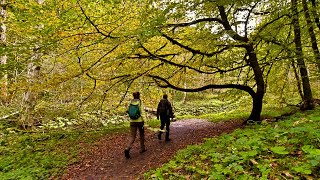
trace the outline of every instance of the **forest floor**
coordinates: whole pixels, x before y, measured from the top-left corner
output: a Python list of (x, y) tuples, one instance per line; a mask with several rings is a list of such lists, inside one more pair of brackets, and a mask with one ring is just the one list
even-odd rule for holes
[(138, 136), (130, 153), (131, 159), (126, 159), (124, 156), (124, 150), (129, 141), (130, 135), (129, 133), (118, 133), (102, 138), (93, 145), (82, 145), (87, 150), (82, 154), (80, 156), (80, 161), (70, 166), (65, 174), (58, 179), (64, 179), (107, 180), (122, 180), (143, 179), (143, 174), (149, 170), (154, 169), (169, 161), (176, 154), (178, 150), (185, 148), (189, 145), (199, 144), (203, 142), (205, 138), (213, 137), (225, 133), (229, 133), (238, 128), (242, 128), (242, 122), (238, 120), (214, 123), (198, 119), (190, 119), (187, 120), (172, 122), (170, 128), (170, 137), (171, 141), (158, 140), (156, 133), (147, 129), (146, 127), (145, 138), (145, 143), (147, 151), (143, 153), (139, 153), (139, 140)]

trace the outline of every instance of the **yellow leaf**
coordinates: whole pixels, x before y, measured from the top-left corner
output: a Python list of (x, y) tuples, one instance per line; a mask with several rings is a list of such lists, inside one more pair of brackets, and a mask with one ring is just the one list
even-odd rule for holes
[(258, 161), (257, 163), (254, 159), (250, 159), (251, 163), (255, 165), (259, 164), (258, 163)]
[(286, 171), (281, 172), (285, 175), (290, 178), (294, 178), (295, 177), (288, 172)]

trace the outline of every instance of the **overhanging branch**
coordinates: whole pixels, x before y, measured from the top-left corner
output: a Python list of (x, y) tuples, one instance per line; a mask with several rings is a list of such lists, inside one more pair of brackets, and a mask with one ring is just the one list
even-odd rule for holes
[(180, 27), (184, 27), (200, 23), (201, 22), (218, 22), (222, 24), (222, 20), (218, 18), (201, 18), (203, 19), (198, 19), (190, 22), (182, 23), (168, 24), (163, 27), (175, 27), (173, 28)]
[(218, 51), (213, 52), (209, 53), (202, 52), (199, 50), (194, 49), (188, 46), (184, 45), (181, 43), (172, 38), (164, 33), (162, 33), (160, 34), (172, 43), (172, 44), (177, 45), (182, 48), (185, 49), (190, 52), (194, 54), (205, 55), (203, 56), (211, 57), (217, 54), (221, 53), (226, 50), (230, 48), (227, 46), (223, 48)]
[[(154, 75), (149, 74), (148, 76), (154, 79), (158, 86), (162, 88), (170, 88), (178, 91), (187, 92), (198, 92), (203, 91), (209, 89), (225, 89), (230, 88), (242, 90), (250, 94), (251, 97), (254, 98), (256, 93), (255, 93), (251, 87), (243, 85), (234, 84), (230, 84), (218, 85), (212, 84), (204, 86), (197, 88), (192, 88), (194, 89), (188, 88), (184, 88), (178, 87), (172, 84), (167, 80), (164, 78)], [(161, 84), (161, 82), (165, 83), (166, 84)]]

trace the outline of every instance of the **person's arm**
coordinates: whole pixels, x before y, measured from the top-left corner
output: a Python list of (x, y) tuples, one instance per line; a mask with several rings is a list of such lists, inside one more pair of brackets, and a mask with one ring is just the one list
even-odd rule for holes
[(143, 121), (146, 120), (146, 116), (144, 115), (146, 115), (142, 101), (140, 99), (140, 107), (141, 117)]
[(129, 104), (128, 102), (126, 105), (127, 109), (126, 107), (126, 114), (130, 113), (129, 112), (129, 107), (131, 103), (131, 100)]
[(169, 115), (172, 119), (173, 117), (173, 111), (171, 103), (168, 101)]
[(157, 119), (159, 120), (160, 113), (159, 106), (160, 108), (160, 103), (158, 103), (156, 115), (157, 115)]

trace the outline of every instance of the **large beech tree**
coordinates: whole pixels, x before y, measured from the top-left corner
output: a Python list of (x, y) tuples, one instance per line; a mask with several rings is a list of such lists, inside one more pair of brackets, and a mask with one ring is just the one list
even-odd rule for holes
[[(292, 61), (288, 54), (294, 54), (297, 60), (301, 78), (303, 90), (303, 98), (302, 109), (313, 109), (311, 86), (310, 87), (307, 66), (304, 62), (302, 51), (300, 29), (297, 19), (301, 14), (293, 6), (293, 12), (288, 9), (291, 5), (286, 2), (277, 3), (269, 0), (269, 6), (264, 6), (266, 2), (244, 1), (239, 2), (229, 1), (203, 2), (205, 1), (195, 2), (179, 1), (179, 4), (170, 2), (157, 4), (156, 7), (161, 10), (165, 9), (163, 14), (156, 18), (157, 22), (156, 26), (159, 34), (156, 37), (161, 37), (171, 44), (170, 49), (165, 47), (166, 43), (161, 44), (158, 40), (158, 48), (147, 48), (148, 40), (141, 43), (143, 53), (136, 54), (136, 58), (149, 58), (154, 60), (158, 60), (165, 64), (182, 69), (162, 74), (149, 72), (149, 76), (154, 79), (158, 86), (186, 92), (196, 92), (208, 89), (217, 89), (232, 88), (241, 90), (250, 94), (252, 98), (252, 110), (249, 119), (259, 121), (262, 107), (262, 102), (266, 88), (265, 78), (269, 74), (273, 64), (286, 59)], [(198, 87), (194, 85), (189, 88), (183, 88), (175, 78), (182, 70), (187, 68), (198, 74), (211, 74), (213, 78), (217, 78), (217, 74), (225, 74), (229, 79), (229, 81), (222, 81), (218, 84), (209, 84)], [(175, 56), (188, 54), (189, 58), (183, 61)], [(291, 33), (284, 27), (290, 27), (293, 25), (294, 37), (290, 36)], [(283, 34), (279, 39), (279, 33), (285, 29), (287, 35)], [(289, 23), (293, 17), (293, 21), (288, 25), (285, 21), (289, 16)], [(287, 38), (291, 38), (287, 44), (282, 44)], [(311, 22), (307, 12), (306, 14), (309, 25)], [(313, 35), (312, 41), (313, 45), (316, 43)], [(279, 48), (270, 45), (280, 45), (283, 46)], [(278, 49), (272, 51), (270, 47)], [(167, 20), (161, 22), (162, 18)], [(270, 33), (270, 27), (273, 28)], [(253, 32), (251, 28), (255, 28)]]
[[(314, 58), (317, 59), (317, 45), (316, 38), (313, 33), (312, 24), (310, 20), (310, 16), (307, 11), (308, 9), (303, 5), (306, 5), (304, 1), (284, 1), (280, 2), (270, 1), (270, 7), (277, 9), (278, 13), (275, 13), (271, 11), (267, 12), (268, 16), (264, 16), (263, 20), (256, 29), (255, 36), (259, 37), (265, 43), (263, 49), (264, 52), (272, 54), (274, 60), (268, 62), (274, 67), (275, 63), (278, 67), (282, 66), (285, 70), (287, 65), (292, 64), (294, 72), (290, 74), (297, 79), (297, 83), (298, 91), (302, 98), (301, 109), (304, 110), (314, 108), (312, 96), (312, 91), (309, 78), (310, 69), (315, 69), (317, 63), (307, 58), (310, 50), (310, 44), (314, 52)], [(277, 72), (271, 71), (273, 77), (278, 77), (279, 68)], [(304, 22), (299, 21), (304, 15), (305, 17), (307, 26)], [(271, 82), (273, 86), (278, 85), (279, 79), (276, 79), (276, 82)], [(283, 81), (286, 78), (281, 77)], [(298, 68), (299, 72), (296, 72)], [(288, 76), (290, 76), (289, 72)]]
[[(158, 26), (159, 36), (163, 39), (164, 43), (159, 45), (159, 50), (155, 51), (141, 44), (144, 53), (136, 54), (136, 58), (150, 58), (175, 67), (175, 71), (169, 72), (167, 74), (150, 72), (148, 75), (155, 80), (159, 87), (170, 88), (181, 91), (190, 92), (197, 92), (209, 89), (219, 89), (232, 88), (247, 92), (252, 98), (252, 108), (249, 120), (259, 121), (262, 108), (262, 102), (265, 92), (265, 85), (263, 71), (262, 67), (258, 59), (256, 49), (256, 42), (250, 36), (249, 24), (252, 20), (253, 12), (258, 3), (238, 4), (233, 5), (229, 4), (213, 2), (195, 3), (185, 2), (181, 2), (172, 9), (167, 9), (168, 14), (163, 15), (169, 19), (169, 20)], [(209, 84), (199, 87), (181, 88), (173, 78), (182, 71), (179, 71), (185, 68), (189, 69), (199, 74), (211, 74), (213, 78), (225, 73), (231, 80), (222, 81), (218, 84)], [(184, 61), (179, 61), (179, 58), (175, 58), (176, 54), (187, 54), (188, 58)], [(174, 47), (172, 52), (164, 47), (167, 42), (171, 43)], [(181, 13), (179, 18), (172, 18), (177, 14), (174, 12)], [(241, 13), (244, 17), (240, 23), (241, 18), (235, 18), (235, 16), (240, 16)], [(188, 10), (192, 17), (187, 19)], [(186, 8), (184, 10), (178, 9), (180, 7)], [(235, 28), (239, 23), (243, 25)], [(171, 7), (170, 3), (165, 6)]]

